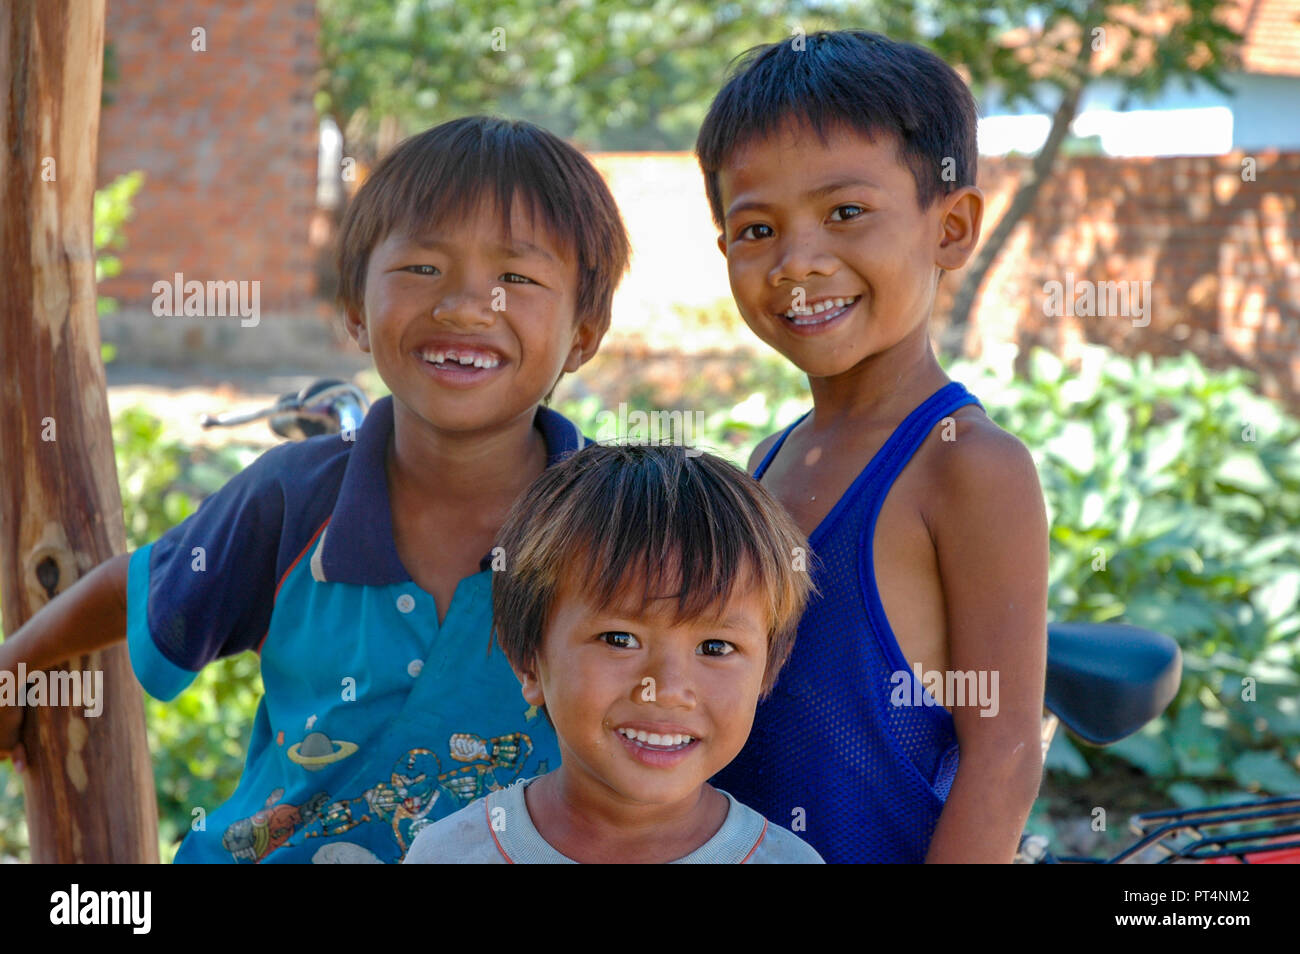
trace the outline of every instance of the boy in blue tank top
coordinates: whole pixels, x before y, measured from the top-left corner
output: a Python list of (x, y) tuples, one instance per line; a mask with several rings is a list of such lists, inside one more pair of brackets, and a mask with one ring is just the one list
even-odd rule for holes
[(696, 147), (738, 310), (753, 332), (808, 375), (814, 407), (792, 426), (759, 444), (749, 466), (809, 536), (818, 591), (800, 622), (795, 648), (771, 696), (759, 706), (748, 745), (714, 782), (762, 814), (790, 826), (829, 862), (1011, 862), (1041, 778), (1039, 731), (1045, 679), (1048, 530), (1038, 478), (1026, 447), (989, 421), (976, 399), (942, 370), (930, 346), (929, 321), (940, 277), (966, 264), (978, 240), (984, 204), (976, 183), (975, 107), (956, 72), (928, 51), (857, 30), (795, 37), (749, 51), (715, 99)]

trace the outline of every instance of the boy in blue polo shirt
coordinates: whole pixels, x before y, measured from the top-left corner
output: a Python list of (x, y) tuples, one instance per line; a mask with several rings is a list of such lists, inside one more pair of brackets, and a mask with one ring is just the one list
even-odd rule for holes
[[(155, 698), (172, 699), (210, 660), (250, 649), (260, 652), (265, 694), (259, 706), (243, 775), (232, 799), (208, 810), (204, 829), (188, 835), (176, 861), (399, 862), (421, 828), (521, 776), (543, 773), (559, 764), (557, 741), (546, 719), (523, 701), (509, 662), (491, 647), (493, 540), (513, 501), (543, 470), (586, 443), (574, 424), (542, 405), (561, 376), (592, 358), (609, 324), (612, 295), (628, 258), (628, 241), (613, 198), (590, 162), (560, 139), (528, 123), (473, 117), (449, 122), (405, 141), (380, 163), (349, 206), (339, 235), (340, 294), (349, 331), (393, 394), (376, 403), (356, 435), (322, 436), (272, 449), (203, 504), (195, 515), (143, 549), (108, 561), (52, 602), (0, 647), (0, 669), (41, 668), (126, 638), (138, 680)], [(21, 712), (0, 710), (0, 756), (16, 747)]]
[(973, 98), (956, 72), (929, 51), (858, 30), (799, 36), (750, 51), (714, 100), (696, 145), (737, 308), (752, 331), (808, 376), (814, 409), (757, 447), (749, 466), (809, 536), (818, 593), (801, 619), (793, 653), (771, 697), (760, 706), (746, 747), (716, 782), (774, 821), (802, 820), (802, 836), (829, 862), (1011, 861), (1041, 778), (1039, 724), (1044, 696), (1048, 535), (1042, 496), (1032, 458), (1022, 443), (990, 422), (975, 397), (945, 375), (930, 345), (929, 320), (941, 275), (964, 266), (978, 240), (984, 203), (975, 183), (976, 122)]

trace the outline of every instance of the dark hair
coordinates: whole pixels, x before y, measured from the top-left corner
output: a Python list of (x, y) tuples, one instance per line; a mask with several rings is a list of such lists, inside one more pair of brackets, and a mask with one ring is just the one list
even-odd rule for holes
[[(959, 75), (939, 57), (924, 48), (861, 30), (817, 32), (750, 49), (735, 60), (728, 80), (713, 101), (695, 145), (715, 223), (721, 228), (724, 219), (718, 180), (719, 170), (737, 148), (766, 136), (790, 121), (806, 124), (824, 141), (831, 128), (840, 124), (873, 139), (884, 133), (897, 138), (899, 159), (913, 174), (920, 206), (927, 209), (938, 196), (975, 183), (977, 158), (975, 105), (971, 93)], [(944, 180), (945, 159), (951, 159), (949, 180)]]
[(604, 331), (608, 327), (613, 295), (629, 259), (629, 242), (617, 206), (604, 180), (584, 155), (553, 134), (531, 123), (483, 116), (470, 116), (446, 122), (403, 141), (378, 164), (349, 204), (341, 224), (338, 243), (339, 299), (345, 308), (362, 309), (368, 260), (375, 247), (394, 231), (419, 236), (441, 223), (469, 213), (484, 199), (493, 199), (509, 234), (512, 201), (517, 190), (533, 212), (577, 260), (577, 311), (580, 316), (595, 317)]
[(769, 624), (768, 653), (762, 692), (769, 692), (792, 647), (797, 624), (813, 585), (806, 564), (807, 541), (780, 504), (742, 470), (714, 456), (671, 445), (592, 445), (548, 469), (514, 505), (498, 537), (506, 568), (493, 574), (493, 609), (497, 638), (509, 661), (519, 669), (529, 665), (539, 651), (561, 584), (566, 578), (580, 580), (583, 593), (599, 607), (615, 606), (619, 599), (676, 594), (678, 622), (699, 616), (726, 603), (742, 578), (762, 594)]

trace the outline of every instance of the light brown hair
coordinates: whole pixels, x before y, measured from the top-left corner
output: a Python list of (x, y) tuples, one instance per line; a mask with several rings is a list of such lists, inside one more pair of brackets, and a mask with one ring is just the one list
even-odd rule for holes
[(362, 311), (369, 258), (376, 246), (394, 232), (418, 238), (444, 222), (472, 213), (484, 199), (494, 202), (509, 236), (512, 204), (517, 193), (551, 233), (577, 260), (577, 317), (594, 318), (602, 334), (608, 328), (614, 292), (628, 264), (630, 246), (618, 208), (604, 180), (584, 155), (555, 135), (529, 122), (475, 115), (450, 121), (404, 140), (378, 164), (349, 204), (340, 227), (337, 254), (339, 277), (338, 299), (345, 309)]
[(782, 507), (754, 479), (721, 458), (671, 445), (592, 445), (547, 469), (513, 507), (498, 537), (506, 567), (493, 575), (493, 610), (498, 643), (513, 666), (526, 669), (537, 655), (563, 580), (580, 580), (583, 591), (595, 606), (611, 607), (621, 598), (677, 596), (675, 622), (700, 617), (726, 603), (740, 585), (749, 584), (762, 594), (770, 629), (762, 694), (768, 693), (792, 648), (797, 625), (813, 586), (807, 569), (795, 569), (801, 554), (808, 565), (808, 542)]

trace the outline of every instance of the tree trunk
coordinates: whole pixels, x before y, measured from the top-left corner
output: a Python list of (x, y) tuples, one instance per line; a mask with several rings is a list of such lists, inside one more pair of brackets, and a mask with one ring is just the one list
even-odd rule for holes
[(943, 336), (943, 350), (951, 354), (963, 352), (971, 313), (985, 279), (1017, 225), (1032, 209), (1044, 183), (1049, 179), (1062, 144), (1077, 113), (1082, 94), (1088, 82), (1088, 67), (1093, 51), (1090, 41), (1093, 9), (1089, 8), (1089, 17), (1080, 29), (1080, 49), (1060, 102), (1055, 110), (1047, 139), (1033, 161), (1029, 174), (1019, 187), (993, 231), (984, 242), (963, 278), (950, 309), (948, 323)]
[[(10, 0), (0, 11), (0, 212), (0, 458), (5, 472), (0, 497), (0, 592), (5, 630), (11, 632), (93, 566), (126, 549), (121, 501), (116, 474), (96, 308), (92, 216), (104, 38), (104, 0)], [(25, 793), (32, 862), (157, 862), (158, 854), (156, 802), (143, 715), (143, 699), (123, 644), (66, 662), (66, 672), (102, 672), (102, 714), (91, 718), (85, 705), (43, 705), (28, 709), (22, 738), (28, 755)]]

